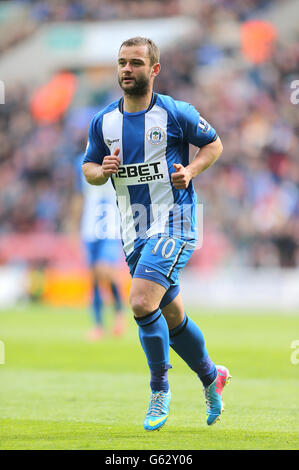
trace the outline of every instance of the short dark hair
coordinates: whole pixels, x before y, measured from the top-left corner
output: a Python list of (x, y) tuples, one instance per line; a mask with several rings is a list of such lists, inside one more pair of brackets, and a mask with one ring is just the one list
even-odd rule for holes
[(151, 65), (153, 65), (160, 62), (160, 53), (159, 49), (155, 43), (154, 42), (154, 41), (148, 38), (138, 36), (126, 40), (122, 43), (119, 50), (123, 47), (129, 47), (142, 45), (146, 45), (148, 48), (149, 56)]

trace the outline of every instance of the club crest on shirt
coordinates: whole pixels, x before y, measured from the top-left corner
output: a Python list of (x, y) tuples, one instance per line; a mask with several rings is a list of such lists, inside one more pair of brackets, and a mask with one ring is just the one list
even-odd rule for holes
[(159, 127), (153, 127), (147, 131), (146, 137), (149, 142), (155, 145), (159, 144), (164, 141), (166, 135), (164, 130)]

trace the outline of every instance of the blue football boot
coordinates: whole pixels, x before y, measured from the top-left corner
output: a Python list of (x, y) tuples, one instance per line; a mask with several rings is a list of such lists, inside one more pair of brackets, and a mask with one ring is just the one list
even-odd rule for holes
[(160, 391), (156, 392), (152, 392), (148, 409), (144, 422), (144, 429), (148, 431), (152, 431), (161, 429), (161, 427), (165, 424), (168, 417), (170, 400), (171, 398), (171, 394), (170, 389), (168, 392)]
[(220, 420), (220, 416), (224, 408), (222, 398), (222, 393), (224, 386), (228, 383), (231, 378), (231, 376), (227, 368), (223, 366), (216, 366), (217, 372), (217, 377), (208, 387), (204, 387), (204, 392), (207, 408), (207, 424), (212, 425)]

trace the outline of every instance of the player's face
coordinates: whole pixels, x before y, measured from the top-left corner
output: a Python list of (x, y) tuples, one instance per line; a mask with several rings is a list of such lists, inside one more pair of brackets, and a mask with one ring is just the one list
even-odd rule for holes
[(122, 47), (119, 53), (118, 62), (118, 81), (125, 94), (139, 96), (145, 95), (150, 88), (152, 80), (154, 76), (153, 72), (154, 68), (150, 63), (150, 59), (148, 55), (148, 49), (146, 45), (140, 45), (142, 46)]

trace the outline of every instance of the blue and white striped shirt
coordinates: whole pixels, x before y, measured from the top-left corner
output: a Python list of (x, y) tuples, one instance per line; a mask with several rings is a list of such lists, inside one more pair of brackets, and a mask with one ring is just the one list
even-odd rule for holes
[(201, 148), (217, 139), (216, 131), (204, 120), (193, 106), (183, 101), (176, 101), (169, 96), (153, 93), (151, 104), (147, 110), (134, 113), (126, 113), (123, 108), (123, 98), (111, 104), (95, 115), (90, 124), (88, 142), (83, 163), (90, 162), (101, 164), (105, 156), (113, 154), (116, 148), (120, 148), (120, 165), (117, 173), (111, 179), (116, 192), (117, 202), (120, 213), (122, 242), (126, 257), (143, 244), (146, 238), (159, 234), (165, 234), (187, 240), (196, 240), (197, 236), (196, 208), (197, 198), (192, 181), (186, 190), (177, 190), (171, 182), (171, 175), (175, 170), (172, 164), (179, 163), (185, 166), (189, 164), (189, 143)]

